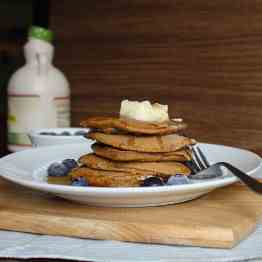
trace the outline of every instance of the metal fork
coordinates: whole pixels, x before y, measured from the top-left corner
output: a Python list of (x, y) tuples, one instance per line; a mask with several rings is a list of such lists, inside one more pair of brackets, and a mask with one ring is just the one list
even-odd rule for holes
[(194, 175), (192, 175), (192, 178), (203, 172), (207, 172), (212, 173), (221, 171), (221, 167), (223, 167), (227, 169), (249, 188), (255, 192), (261, 194), (262, 194), (262, 183), (235, 167), (228, 163), (224, 162), (218, 162), (214, 164), (210, 165), (206, 157), (199, 147), (195, 145), (190, 147), (192, 151), (192, 157), (193, 155), (192, 162), (193, 164), (195, 169), (198, 173)]

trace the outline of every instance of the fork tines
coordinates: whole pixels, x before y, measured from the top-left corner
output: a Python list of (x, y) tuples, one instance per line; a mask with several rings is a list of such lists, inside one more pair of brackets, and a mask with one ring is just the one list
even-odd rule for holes
[(209, 167), (210, 165), (205, 156), (198, 146), (194, 145), (196, 146), (190, 146), (189, 148), (192, 152), (192, 163), (197, 171), (198, 172), (205, 169)]

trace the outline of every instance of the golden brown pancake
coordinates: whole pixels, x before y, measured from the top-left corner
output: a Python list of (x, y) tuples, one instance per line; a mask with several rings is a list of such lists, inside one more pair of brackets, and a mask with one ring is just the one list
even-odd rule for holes
[(142, 152), (156, 152), (156, 153), (176, 151), (183, 148), (188, 145), (195, 144), (196, 142), (195, 140), (182, 136), (175, 134), (160, 136), (136, 136), (130, 135), (110, 134), (106, 134), (99, 132), (91, 132), (87, 134), (87, 137), (91, 139), (96, 140), (101, 143), (125, 150), (128, 150)]
[(79, 167), (81, 168), (76, 168), (72, 170), (69, 174), (72, 180), (77, 178), (79, 177), (83, 177), (87, 180), (89, 185), (91, 186), (104, 187), (136, 187), (140, 186), (141, 182), (149, 176), (142, 174), (144, 173), (138, 174), (134, 174), (123, 172), (106, 171), (88, 168), (89, 167)]
[(88, 128), (93, 128), (105, 130), (102, 132), (109, 133), (114, 133), (115, 129), (122, 131), (138, 134), (161, 135), (175, 133), (186, 128), (186, 124), (184, 122), (169, 120), (171, 121), (158, 123), (159, 122), (150, 122), (140, 121), (132, 119), (116, 117), (105, 117), (100, 116), (96, 117), (90, 117), (85, 120), (81, 122), (81, 126)]
[(95, 153), (95, 154), (108, 159), (118, 161), (141, 161), (145, 162), (156, 161), (179, 161), (181, 162), (191, 160), (191, 152), (188, 150), (182, 149), (177, 151), (164, 153), (151, 153), (141, 152), (122, 150), (101, 144), (96, 143), (92, 145), (92, 148)]
[(141, 171), (149, 171), (149, 173), (144, 173), (150, 175), (156, 175), (167, 176), (179, 174), (184, 175), (189, 175), (192, 171), (182, 163), (177, 162), (173, 161), (159, 162), (126, 162), (114, 161), (103, 158), (96, 155), (92, 153), (80, 157), (79, 161), (81, 164), (90, 168), (109, 171), (130, 172), (136, 174)]

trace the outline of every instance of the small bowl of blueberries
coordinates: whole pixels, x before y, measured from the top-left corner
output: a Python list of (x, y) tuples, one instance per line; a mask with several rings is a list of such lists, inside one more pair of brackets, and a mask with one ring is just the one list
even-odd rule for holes
[(28, 135), (31, 141), (33, 147), (39, 147), (57, 145), (72, 144), (85, 142), (90, 143), (89, 139), (85, 138), (86, 133), (90, 130), (86, 128), (76, 128), (70, 127), (68, 128), (51, 128), (35, 129), (30, 131)]

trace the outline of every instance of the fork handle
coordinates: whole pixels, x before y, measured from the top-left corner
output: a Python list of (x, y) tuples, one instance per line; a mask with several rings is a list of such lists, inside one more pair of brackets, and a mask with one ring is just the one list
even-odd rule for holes
[(257, 193), (262, 194), (262, 183), (246, 174), (242, 171), (228, 163), (224, 162), (219, 162), (214, 165), (221, 166), (223, 166), (233, 173), (236, 177), (237, 177), (245, 184), (251, 189)]

